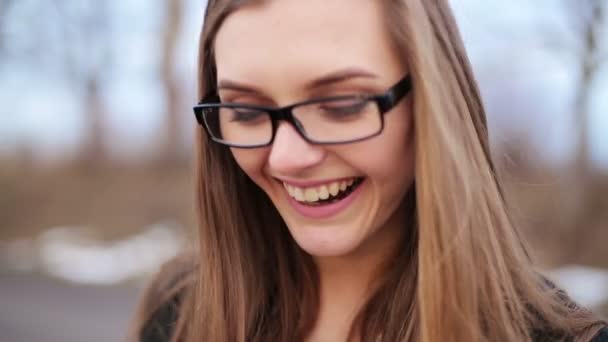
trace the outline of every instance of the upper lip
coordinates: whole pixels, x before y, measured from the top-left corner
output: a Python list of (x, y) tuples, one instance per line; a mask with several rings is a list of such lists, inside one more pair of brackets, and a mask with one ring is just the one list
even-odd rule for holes
[(339, 182), (344, 180), (348, 180), (357, 178), (361, 177), (344, 177), (331, 179), (317, 180), (299, 180), (280, 178), (275, 178), (279, 181), (292, 186), (303, 188), (312, 187), (320, 185), (327, 184), (334, 182)]

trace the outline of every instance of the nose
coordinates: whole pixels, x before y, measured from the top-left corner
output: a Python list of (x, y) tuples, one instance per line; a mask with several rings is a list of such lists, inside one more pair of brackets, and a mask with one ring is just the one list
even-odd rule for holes
[(308, 143), (296, 130), (293, 126), (286, 122), (281, 122), (278, 127), (276, 133), (268, 158), (268, 166), (274, 171), (286, 175), (294, 175), (321, 163), (325, 157), (326, 152), (322, 146)]

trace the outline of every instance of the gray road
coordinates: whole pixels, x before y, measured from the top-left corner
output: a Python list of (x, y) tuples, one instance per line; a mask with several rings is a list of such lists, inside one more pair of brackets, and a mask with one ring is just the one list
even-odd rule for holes
[(138, 297), (138, 290), (131, 287), (108, 287), (76, 286), (40, 276), (8, 273), (0, 273), (0, 342), (101, 342), (124, 341), (126, 331)]

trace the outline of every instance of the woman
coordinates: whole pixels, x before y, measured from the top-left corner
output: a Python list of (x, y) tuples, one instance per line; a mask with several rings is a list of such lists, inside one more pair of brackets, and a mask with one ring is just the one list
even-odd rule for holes
[(577, 306), (533, 269), (523, 244), (512, 223), (489, 153), (485, 114), (466, 54), (447, 1), (411, 0), (362, 1), (345, 0), (221, 1), (209, 1), (200, 46), (199, 105), (194, 108), (199, 123), (197, 172), (200, 253), (167, 264), (144, 298), (137, 335), (143, 341), (549, 341), (557, 340), (608, 341), (605, 323)]

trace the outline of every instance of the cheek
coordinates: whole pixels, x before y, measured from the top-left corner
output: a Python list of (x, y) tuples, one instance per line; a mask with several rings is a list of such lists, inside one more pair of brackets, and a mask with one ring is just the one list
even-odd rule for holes
[(401, 111), (389, 114), (385, 119), (385, 125), (384, 132), (375, 139), (371, 140), (372, 144), (367, 152), (369, 166), (365, 171), (372, 181), (373, 196), (378, 209), (376, 218), (380, 222), (386, 222), (393, 214), (413, 184), (415, 176), (415, 159), (414, 136), (409, 113)]
[(365, 171), (381, 192), (401, 192), (400, 189), (409, 188), (414, 176), (414, 150), (411, 143), (402, 139), (394, 141), (388, 146), (384, 143), (381, 149), (376, 149), (376, 153), (370, 154)]
[(385, 126), (382, 134), (373, 139), (369, 140), (367, 144), (361, 144), (360, 151), (365, 157), (363, 170), (370, 176), (383, 183), (395, 184), (398, 183), (409, 182), (413, 176), (415, 155), (413, 129), (409, 111), (403, 110), (386, 114), (385, 121)]
[(257, 184), (262, 187), (264, 183), (263, 172), (268, 154), (268, 148), (254, 149), (245, 149), (231, 148), (231, 152), (237, 163), (246, 174)]
[[(413, 174), (415, 157), (414, 154), (414, 133), (412, 115), (410, 110), (409, 101), (405, 101), (399, 108), (400, 110), (396, 111), (385, 116), (385, 132), (384, 136), (386, 149), (386, 155), (393, 155), (392, 156), (393, 160), (391, 162), (398, 167), (393, 171), (397, 174)], [(392, 157), (385, 156), (387, 159)]]

